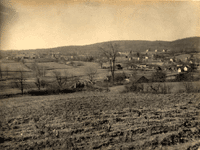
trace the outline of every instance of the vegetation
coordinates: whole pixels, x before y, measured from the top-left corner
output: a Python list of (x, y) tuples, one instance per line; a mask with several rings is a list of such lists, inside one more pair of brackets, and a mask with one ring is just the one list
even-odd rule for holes
[(166, 73), (162, 71), (157, 71), (153, 73), (152, 73), (151, 77), (153, 82), (165, 82), (166, 78)]
[(95, 77), (96, 75), (97, 77), (97, 68), (93, 67), (89, 67), (87, 68), (86, 69), (86, 75), (88, 76), (89, 80), (93, 82)]
[(22, 96), (23, 95), (25, 87), (25, 79), (26, 81), (23, 70), (21, 68), (18, 72), (17, 78), (15, 78), (16, 82), (15, 82), (17, 89), (18, 87), (21, 91)]
[(32, 67), (36, 77), (36, 79), (35, 83), (39, 91), (42, 85), (43, 88), (45, 85), (45, 81), (41, 78), (45, 76), (46, 72), (46, 71), (43, 67), (43, 69), (40, 68), (36, 62), (32, 65), (34, 66)]
[(65, 75), (63, 76), (62, 77), (61, 72), (55, 71), (53, 71), (55, 77), (58, 85), (61, 90), (63, 87), (67, 82), (68, 80), (67, 73), (65, 70)]
[(106, 57), (110, 64), (110, 68), (112, 76), (112, 80), (114, 84), (114, 78), (115, 68), (115, 64), (117, 56), (118, 56), (119, 48), (116, 44), (114, 45), (111, 43), (109, 43), (108, 46), (108, 50), (104, 48), (100, 47), (100, 49), (102, 53), (102, 55)]

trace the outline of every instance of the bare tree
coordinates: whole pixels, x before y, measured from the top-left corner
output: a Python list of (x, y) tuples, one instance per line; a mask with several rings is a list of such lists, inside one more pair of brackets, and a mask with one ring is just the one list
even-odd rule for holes
[(1, 62), (0, 65), (0, 78), (2, 78), (2, 73)]
[(61, 72), (57, 71), (53, 71), (53, 73), (60, 88), (61, 88), (66, 84), (68, 79), (66, 71), (65, 73), (64, 77), (63, 75), (62, 77)]
[(9, 70), (8, 72), (8, 66), (6, 66), (5, 70), (6, 74), (6, 78), (8, 78), (8, 74)]
[(25, 86), (25, 79), (26, 81), (24, 73), (22, 69), (19, 69), (18, 74), (16, 79), (16, 83), (15, 81), (17, 87), (21, 90), (22, 95), (23, 95)]
[(42, 77), (44, 77), (46, 73), (46, 71), (43, 66), (43, 69), (40, 69), (39, 65), (35, 62), (33, 65), (33, 70), (35, 74), (36, 78), (35, 83), (38, 89), (39, 90), (40, 90), (42, 85), (43, 85), (44, 81), (43, 81)]
[(97, 68), (93, 67), (90, 67), (86, 68), (86, 73), (89, 78), (89, 80), (93, 82), (94, 79), (97, 74)]
[(108, 47), (107, 49), (105, 48), (100, 47), (100, 49), (102, 53), (102, 55), (106, 57), (110, 63), (110, 69), (112, 77), (113, 82), (114, 84), (114, 78), (115, 66), (116, 58), (119, 54), (118, 55), (119, 50), (119, 46), (115, 44), (114, 46), (112, 43), (109, 43), (107, 47)]

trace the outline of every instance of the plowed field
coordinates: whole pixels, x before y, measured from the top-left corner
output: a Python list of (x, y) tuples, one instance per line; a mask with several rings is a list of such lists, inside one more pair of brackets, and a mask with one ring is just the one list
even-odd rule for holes
[(142, 94), (128, 93), (124, 94), (104, 93), (91, 93), (83, 93), (49, 96), (27, 96), (0, 100), (1, 119), (0, 129), (1, 133), (0, 138), (1, 138), (0, 149), (10, 150), (17, 149), (47, 149), (56, 150), (61, 149), (65, 150), (70, 149), (107, 149), (111, 150), (120, 149), (166, 149), (197, 150), (200, 146), (200, 94), (188, 94), (184, 93), (178, 94)]

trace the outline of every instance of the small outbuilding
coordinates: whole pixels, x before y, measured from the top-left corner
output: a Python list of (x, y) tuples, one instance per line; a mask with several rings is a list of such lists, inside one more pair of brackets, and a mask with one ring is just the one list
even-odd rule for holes
[(137, 83), (146, 83), (150, 81), (145, 77), (143, 76), (139, 78), (136, 82)]

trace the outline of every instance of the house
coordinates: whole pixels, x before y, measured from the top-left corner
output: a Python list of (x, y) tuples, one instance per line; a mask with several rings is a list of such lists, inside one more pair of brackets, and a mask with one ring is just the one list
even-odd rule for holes
[(148, 58), (146, 55), (145, 59), (147, 60)]
[(186, 71), (188, 71), (188, 67), (186, 65), (184, 68), (184, 71), (188, 72)]
[(177, 69), (178, 73), (184, 72), (184, 67), (182, 66)]
[(148, 49), (145, 51), (148, 52), (150, 50)]
[(182, 72), (181, 68), (178, 68), (178, 73), (181, 73)]
[(154, 51), (157, 52), (157, 49)]
[(163, 52), (167, 52), (167, 50), (165, 49), (163, 49)]

